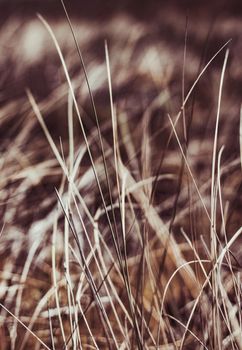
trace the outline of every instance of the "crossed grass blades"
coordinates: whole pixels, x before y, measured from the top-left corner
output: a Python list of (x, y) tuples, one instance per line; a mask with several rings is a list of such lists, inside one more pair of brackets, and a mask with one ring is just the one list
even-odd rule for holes
[[(162, 85), (153, 78), (152, 84), (156, 87), (148, 104), (136, 99), (132, 103), (142, 105), (142, 113), (137, 113), (134, 106), (123, 108), (124, 101), (115, 103), (116, 80), (123, 81), (122, 74), (114, 74), (108, 43), (104, 44), (105, 65), (104, 102), (101, 109), (97, 107), (88, 74), (71, 21), (63, 5), (83, 75), (71, 76), (68, 65), (52, 28), (42, 16), (38, 16), (53, 42), (64, 73), (65, 82), (41, 103), (37, 103), (31, 91), (26, 90), (27, 100), (20, 111), (25, 115), (21, 129), (12, 131), (12, 140), (3, 154), (1, 189), (2, 193), (3, 223), (1, 233), (1, 345), (3, 349), (107, 349), (241, 349), (241, 291), (239, 251), (235, 248), (242, 231), (237, 207), (227, 194), (240, 190), (241, 155), (225, 144), (221, 144), (219, 127), (226, 117), (220, 115), (223, 102), (223, 88), (229, 57), (229, 41), (221, 46), (204, 65), (203, 60), (189, 90), (185, 93), (185, 80), (187, 29), (185, 35), (182, 87), (182, 102), (176, 113), (170, 114), (170, 106), (176, 99), (169, 88), (172, 72), (165, 69)], [(216, 83), (215, 105), (211, 118), (215, 116), (210, 132), (204, 132), (209, 122), (198, 121), (201, 110), (196, 110), (197, 88), (218, 57), (223, 57)], [(61, 120), (53, 123), (60, 123), (67, 133), (58, 139), (45, 117), (52, 113), (58, 115), (58, 108)], [(11, 122), (15, 104), (3, 107), (2, 128)], [(82, 108), (82, 96), (79, 87), (81, 77), (85, 81), (90, 109)], [(21, 223), (22, 231), (14, 224), (17, 217)], [(143, 84), (148, 86), (147, 93), (151, 90), (144, 76)], [(33, 143), (32, 147), (24, 148), (29, 142)]]

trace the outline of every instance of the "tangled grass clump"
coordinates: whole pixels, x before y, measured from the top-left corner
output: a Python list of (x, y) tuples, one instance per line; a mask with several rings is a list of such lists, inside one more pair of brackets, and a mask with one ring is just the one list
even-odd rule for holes
[[(163, 22), (157, 27), (161, 13), (157, 13), (155, 24), (143, 22), (123, 14), (114, 15), (100, 27), (100, 22), (68, 20), (57, 21), (47, 20), (41, 16), (22, 25), (18, 17), (5, 24), (5, 32), (0, 35), (1, 45), (9, 43), (6, 56), (1, 58), (0, 67), (6, 67), (2, 82), (0, 121), (1, 143), (1, 212), (2, 224), (0, 239), (0, 329), (1, 349), (201, 349), (242, 349), (241, 322), (241, 254), (239, 248), (241, 240), (241, 163), (239, 121), (240, 103), (235, 79), (239, 79), (237, 55), (240, 45), (229, 42), (229, 34), (236, 32), (237, 22), (231, 18), (223, 18), (206, 42), (199, 29), (194, 32), (184, 25), (184, 16), (178, 13), (174, 24), (174, 8), (164, 7), (162, 14)], [(198, 41), (206, 44), (206, 53), (202, 57), (196, 45)], [(170, 38), (168, 28), (173, 28), (174, 43)], [(6, 65), (7, 60), (17, 66)]]

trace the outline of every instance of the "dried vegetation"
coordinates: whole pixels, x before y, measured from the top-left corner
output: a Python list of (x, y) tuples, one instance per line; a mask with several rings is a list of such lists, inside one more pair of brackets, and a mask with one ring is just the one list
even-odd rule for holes
[(164, 4), (151, 22), (118, 12), (99, 20), (73, 17), (71, 21), (82, 58), (78, 54), (73, 35), (63, 10), (61, 18), (29, 15), (25, 19), (13, 13), (1, 26), (0, 44), (3, 49), (0, 59), (1, 75), (0, 113), (1, 155), (0, 204), (1, 225), (0, 246), (0, 329), (1, 349), (217, 349), (242, 349), (241, 318), (241, 156), (240, 152), (241, 54), (242, 37), (239, 28), (240, 18), (231, 14), (208, 20), (206, 11), (199, 13), (191, 12), (186, 25), (185, 12)]

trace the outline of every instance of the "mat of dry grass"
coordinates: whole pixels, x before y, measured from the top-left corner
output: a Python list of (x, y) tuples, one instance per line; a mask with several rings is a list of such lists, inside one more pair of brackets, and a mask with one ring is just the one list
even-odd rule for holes
[(21, 4), (14, 12), (9, 4), (4, 4), (7, 16), (1, 16), (0, 43), (3, 52), (0, 57), (1, 77), (0, 111), (1, 157), (0, 202), (0, 349), (221, 349), (242, 349), (241, 286), (242, 183), (241, 92), (242, 71), (240, 59), (242, 51), (241, 19), (234, 2), (226, 12), (218, 13), (215, 9), (199, 5), (200, 12), (192, 5), (189, 14), (175, 2), (160, 4), (154, 0), (136, 13), (128, 1), (122, 8), (101, 10), (98, 1), (89, 13), (89, 6), (81, 13), (79, 6), (68, 4), (70, 19), (59, 1), (57, 13), (54, 4), (35, 4), (28, 7), (29, 12), (23, 16)]

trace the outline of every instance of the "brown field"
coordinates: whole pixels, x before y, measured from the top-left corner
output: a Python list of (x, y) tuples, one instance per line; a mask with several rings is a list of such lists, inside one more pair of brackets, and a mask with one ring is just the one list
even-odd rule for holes
[(0, 136), (0, 167), (0, 350), (49, 349), (157, 349), (164, 350), (191, 349), (242, 350), (241, 284), (242, 186), (241, 168), (242, 164), (242, 3), (238, 1), (117, 1), (66, 1), (67, 16), (60, 1), (4, 1), (0, 1)]

